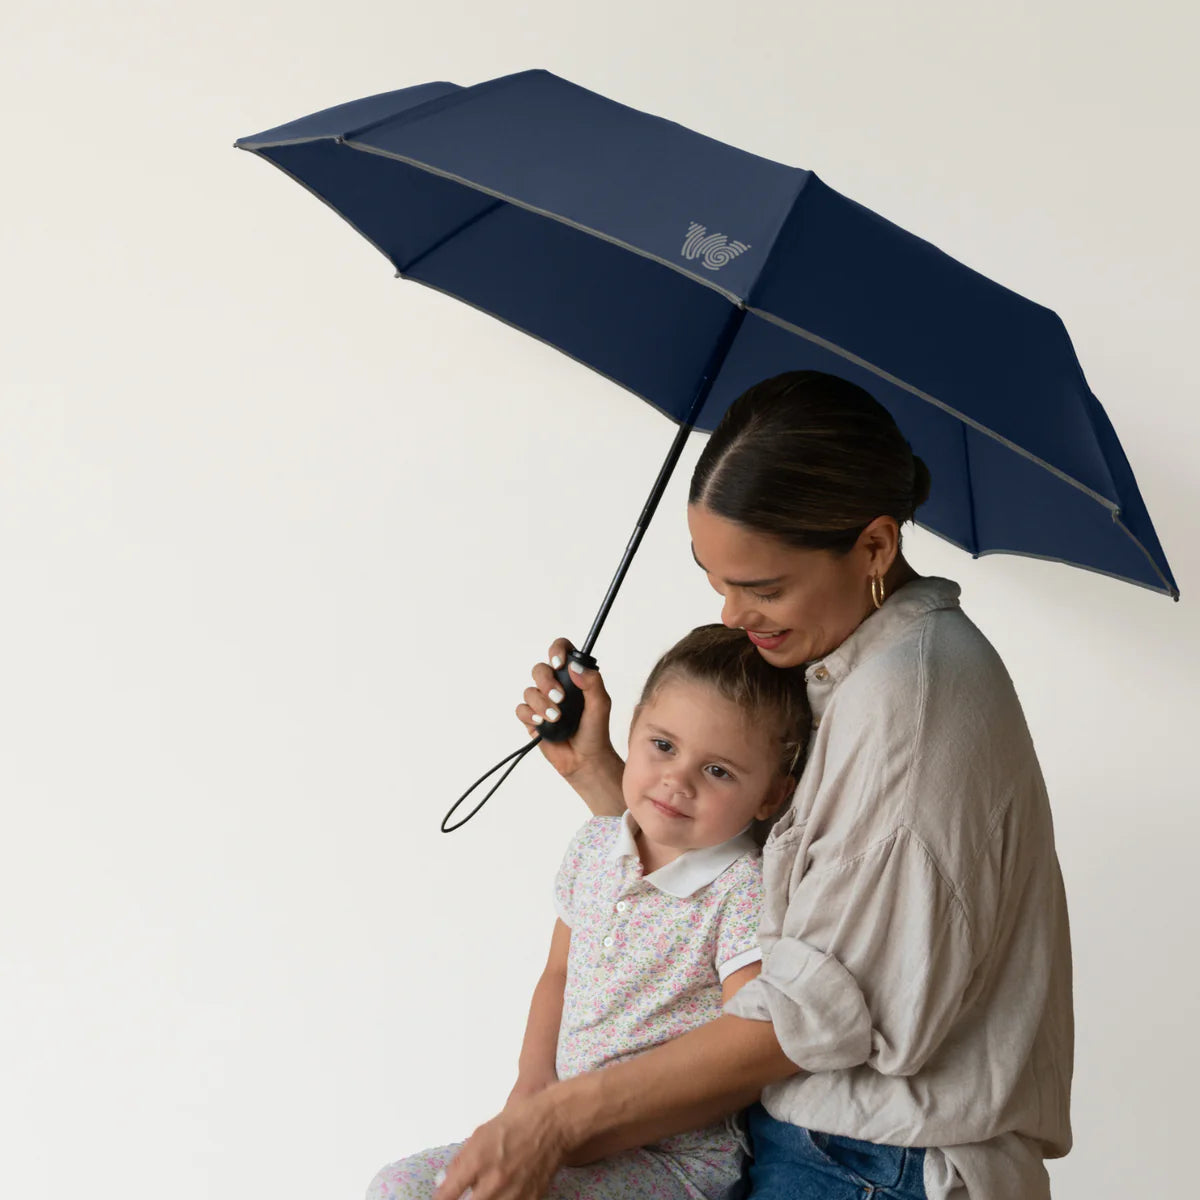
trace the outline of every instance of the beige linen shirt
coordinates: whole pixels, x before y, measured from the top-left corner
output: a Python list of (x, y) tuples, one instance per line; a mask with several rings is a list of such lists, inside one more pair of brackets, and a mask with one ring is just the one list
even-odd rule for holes
[(1073, 1051), (1070, 949), (1066, 906), (1044, 781), (1013, 685), (993, 648), (959, 608), (957, 584), (927, 577), (900, 588), (834, 652), (805, 668), (815, 725), (808, 760), (794, 799), (764, 848), (763, 972), (729, 1001), (728, 1014), (773, 1022), (781, 1047), (803, 1073), (765, 1090), (762, 1103), (775, 1118), (811, 1129), (883, 1143), (928, 1147), (925, 1184), (931, 1200), (1042, 1200), (1050, 1195), (1043, 1158), (1064, 1155), (1070, 1147), (1069, 1098)]

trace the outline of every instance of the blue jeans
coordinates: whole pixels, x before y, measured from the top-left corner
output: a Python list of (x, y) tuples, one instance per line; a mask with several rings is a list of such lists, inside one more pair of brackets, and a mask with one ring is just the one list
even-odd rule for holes
[(750, 1200), (891, 1200), (926, 1200), (924, 1181), (924, 1149), (884, 1145), (809, 1130), (772, 1118), (760, 1104), (747, 1111), (747, 1123), (754, 1156), (749, 1165)]

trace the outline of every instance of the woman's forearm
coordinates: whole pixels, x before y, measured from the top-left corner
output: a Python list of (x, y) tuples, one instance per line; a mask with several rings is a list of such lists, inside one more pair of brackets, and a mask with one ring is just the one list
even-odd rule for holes
[(567, 781), (583, 800), (594, 816), (622, 816), (626, 810), (621, 785), (624, 762), (614, 749), (611, 753), (566, 777)]
[(782, 1052), (771, 1023), (726, 1016), (628, 1061), (566, 1081), (553, 1089), (557, 1111), (563, 1122), (572, 1164), (589, 1162), (687, 1130), (705, 1127), (755, 1101), (765, 1085), (798, 1074), (799, 1068)]

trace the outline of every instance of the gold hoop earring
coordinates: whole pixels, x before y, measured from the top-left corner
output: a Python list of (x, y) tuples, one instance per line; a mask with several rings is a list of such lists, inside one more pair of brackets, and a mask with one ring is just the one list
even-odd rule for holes
[(886, 598), (885, 586), (882, 577), (876, 575), (871, 577), (871, 594), (873, 603), (876, 610), (881, 609)]

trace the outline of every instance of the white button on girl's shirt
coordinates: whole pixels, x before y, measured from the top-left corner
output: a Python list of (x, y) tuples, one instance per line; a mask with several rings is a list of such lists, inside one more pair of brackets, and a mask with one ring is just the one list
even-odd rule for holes
[(617, 912), (620, 913), (624, 912), (628, 906), (627, 902), (623, 901), (618, 901), (615, 907)]
[(614, 938), (611, 936), (606, 936), (603, 941), (603, 945), (608, 948), (611, 948), (614, 944)]
[(814, 670), (813, 675), (815, 680), (823, 682), (829, 678), (829, 670), (823, 666), (819, 666)]

